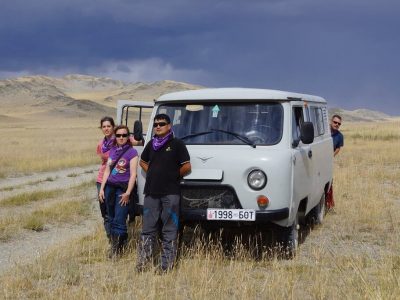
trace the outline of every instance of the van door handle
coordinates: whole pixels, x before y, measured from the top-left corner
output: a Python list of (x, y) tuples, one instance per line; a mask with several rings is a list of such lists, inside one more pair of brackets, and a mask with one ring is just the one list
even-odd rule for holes
[(309, 150), (308, 152), (308, 156), (311, 160), (312, 156), (312, 150)]

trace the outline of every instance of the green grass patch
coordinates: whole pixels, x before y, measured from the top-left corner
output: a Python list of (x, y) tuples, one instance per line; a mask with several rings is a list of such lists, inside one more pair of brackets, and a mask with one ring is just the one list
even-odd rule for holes
[(30, 185), (34, 185), (45, 182), (53, 182), (57, 177), (58, 176), (54, 177), (48, 176), (47, 178), (39, 180), (27, 182), (29, 183), (26, 184)]
[(15, 187), (9, 186), (7, 187), (1, 188), (0, 191), (11, 191), (15, 189)]
[(36, 231), (44, 231), (46, 224), (63, 223), (77, 223), (81, 221), (90, 214), (91, 210), (90, 200), (84, 198), (76, 201), (70, 201), (57, 203), (35, 211), (31, 213), (26, 213), (10, 217), (2, 217), (0, 220), (0, 241), (4, 242), (9, 240), (18, 233), (21, 228)]
[(50, 190), (48, 191), (44, 191), (28, 192), (17, 195), (7, 198), (0, 202), (0, 207), (20, 206), (29, 203), (39, 201), (46, 199), (52, 198), (59, 194), (61, 190)]
[(86, 190), (88, 188), (93, 188), (93, 186), (96, 186), (96, 180), (94, 179), (92, 180), (86, 181), (81, 183), (78, 185), (74, 187), (74, 189), (81, 190)]
[(0, 221), (0, 241), (3, 242), (4, 242), (10, 239), (16, 232), (16, 225), (14, 219), (10, 217), (5, 217), (7, 218), (2, 218)]
[(24, 220), (23, 228), (26, 229), (36, 231), (43, 231), (45, 227), (45, 224), (44, 219), (33, 214), (26, 218)]
[(43, 223), (64, 222), (76, 222), (81, 220), (85, 216), (89, 215), (90, 211), (90, 201), (86, 200), (71, 201), (59, 203), (53, 205), (36, 211), (32, 213), (31, 217), (38, 220), (42, 220)]

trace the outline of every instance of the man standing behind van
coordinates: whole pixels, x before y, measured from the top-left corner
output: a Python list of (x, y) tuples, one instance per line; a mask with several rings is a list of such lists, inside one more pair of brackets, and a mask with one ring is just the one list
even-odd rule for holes
[(159, 114), (155, 116), (153, 125), (155, 134), (152, 140), (146, 145), (141, 156), (140, 165), (146, 173), (146, 181), (144, 189), (145, 196), (144, 200), (141, 238), (138, 251), (137, 271), (142, 272), (146, 267), (153, 253), (154, 245), (159, 229), (161, 232), (162, 245), (161, 264), (161, 271), (165, 272), (173, 268), (177, 252), (177, 239), (179, 223), (180, 197), (180, 179), (191, 171), (190, 157), (187, 149), (184, 143), (180, 140), (174, 137), (171, 127), (169, 115), (164, 114)]
[[(332, 139), (333, 139), (333, 152), (334, 157), (337, 155), (344, 144), (344, 138), (342, 134), (339, 130), (340, 125), (341, 127), (342, 120), (341, 116), (336, 114), (332, 116), (330, 126)], [(332, 186), (333, 182), (332, 182), (331, 186), (326, 196), (326, 202), (327, 208), (328, 210), (332, 209), (335, 205), (333, 195), (333, 190)]]
[(344, 144), (344, 139), (342, 133), (338, 130), (341, 125), (342, 119), (342, 117), (336, 114), (332, 116), (330, 127), (331, 127), (331, 135), (333, 140), (333, 144), (334, 156), (336, 156), (339, 152), (341, 148)]

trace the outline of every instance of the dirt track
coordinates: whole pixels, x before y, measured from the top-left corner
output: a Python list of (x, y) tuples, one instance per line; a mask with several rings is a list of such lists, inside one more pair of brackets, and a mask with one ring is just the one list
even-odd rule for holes
[[(0, 241), (0, 275), (14, 267), (28, 263), (44, 254), (51, 248), (66, 242), (69, 240), (87, 235), (94, 231), (101, 223), (101, 219), (96, 199), (96, 189), (94, 185), (92, 190), (88, 190), (86, 195), (81, 195), (94, 200), (91, 202), (90, 217), (85, 221), (74, 225), (65, 223), (46, 225), (45, 230), (38, 232), (26, 230), (7, 241)], [(91, 166), (83, 168), (73, 168), (53, 172), (49, 172), (14, 178), (8, 178), (0, 181), (0, 202), (4, 199), (22, 193), (58, 189), (67, 189), (78, 185), (85, 182), (94, 181), (98, 166)], [(26, 206), (2, 208), (0, 214), (0, 218), (12, 214), (17, 214), (25, 212), (35, 207), (40, 204), (26, 205)], [(40, 205), (45, 205), (52, 201), (41, 201)]]

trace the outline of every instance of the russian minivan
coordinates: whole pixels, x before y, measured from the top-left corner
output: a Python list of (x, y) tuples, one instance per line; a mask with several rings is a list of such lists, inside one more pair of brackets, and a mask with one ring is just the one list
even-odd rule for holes
[[(235, 225), (255, 225), (259, 227), (269, 223), (275, 223), (280, 230), (279, 235), (289, 253), (294, 253), (297, 247), (299, 226), (310, 216), (320, 224), (325, 214), (325, 197), (332, 181), (333, 149), (328, 118), (327, 103), (322, 97), (275, 90), (236, 88), (218, 88), (185, 91), (166, 94), (159, 97), (154, 103), (122, 100), (118, 102), (117, 113), (118, 124), (125, 124), (134, 130), (135, 137), (148, 143), (152, 136), (152, 120), (156, 114), (164, 113), (170, 116), (174, 135), (186, 143), (191, 159), (192, 172), (181, 180), (181, 220), (186, 225), (197, 224), (219, 228)], [(143, 189), (146, 178), (143, 171), (139, 170), (137, 184), (138, 188), (139, 208), (143, 203)], [(138, 146), (138, 151), (142, 151), (142, 146)]]

